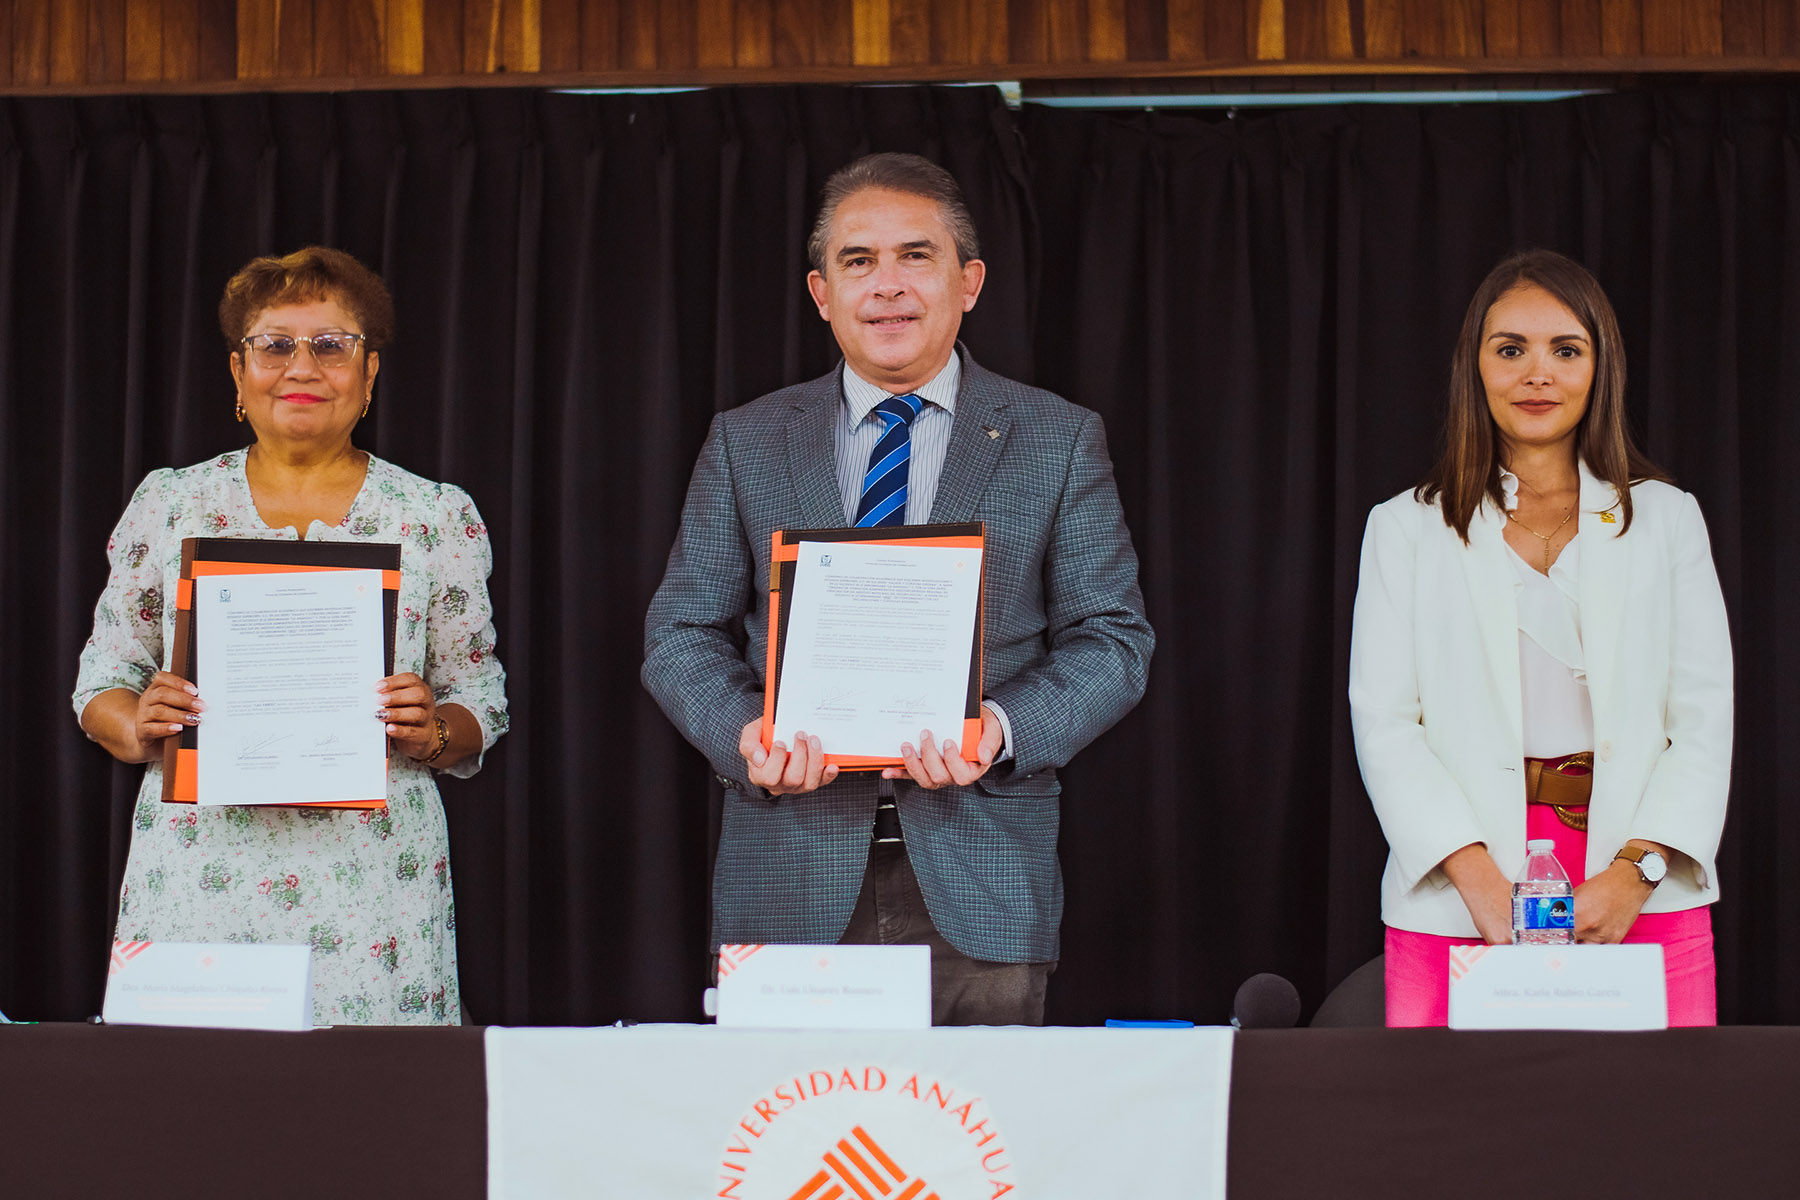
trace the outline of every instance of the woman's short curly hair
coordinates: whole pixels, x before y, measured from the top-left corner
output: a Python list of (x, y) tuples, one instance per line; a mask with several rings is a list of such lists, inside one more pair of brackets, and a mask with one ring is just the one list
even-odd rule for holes
[(346, 252), (328, 247), (308, 246), (281, 257), (265, 256), (251, 260), (227, 282), (219, 307), (220, 328), (231, 351), (237, 351), (253, 320), (267, 308), (324, 299), (336, 302), (359, 322), (367, 351), (379, 351), (393, 339), (395, 323), (393, 301), (381, 277)]

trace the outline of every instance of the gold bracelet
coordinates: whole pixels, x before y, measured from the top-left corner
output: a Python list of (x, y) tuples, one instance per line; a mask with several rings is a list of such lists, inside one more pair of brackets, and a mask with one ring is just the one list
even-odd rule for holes
[(420, 761), (424, 764), (431, 764), (443, 755), (448, 746), (449, 740), (447, 722), (440, 716), (435, 716), (434, 719), (437, 738), (437, 745), (431, 754)]

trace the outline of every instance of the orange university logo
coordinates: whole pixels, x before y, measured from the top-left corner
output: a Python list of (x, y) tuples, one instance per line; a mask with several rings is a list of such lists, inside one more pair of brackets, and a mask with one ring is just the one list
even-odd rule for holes
[[(754, 1101), (733, 1130), (720, 1161), (718, 1200), (961, 1200), (977, 1180), (986, 1186), (981, 1200), (999, 1200), (1018, 1186), (1010, 1154), (982, 1098), (931, 1077), (861, 1065), (817, 1070), (785, 1080)], [(944, 1196), (927, 1181), (927, 1175), (946, 1186), (959, 1180), (963, 1184)]]

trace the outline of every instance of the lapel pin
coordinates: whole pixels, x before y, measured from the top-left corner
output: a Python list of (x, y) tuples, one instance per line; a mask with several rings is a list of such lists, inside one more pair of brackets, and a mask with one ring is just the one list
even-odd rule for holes
[(993, 428), (988, 428), (987, 433), (990, 439), (997, 439), (1000, 435), (998, 430)]
[(1616, 516), (1611, 512), (1601, 512), (1599, 515), (1601, 522), (1607, 524), (1612, 524), (1616, 523)]

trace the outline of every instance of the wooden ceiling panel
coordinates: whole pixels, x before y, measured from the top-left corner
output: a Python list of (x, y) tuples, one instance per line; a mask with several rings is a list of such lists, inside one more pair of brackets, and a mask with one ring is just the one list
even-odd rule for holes
[(1327, 75), (1508, 74), (1791, 71), (1800, 69), (1800, 0), (280, 0), (0, 0), (0, 88), (15, 92), (51, 92), (533, 83), (588, 86), (981, 79), (1056, 80), (1255, 76), (1269, 81)]

